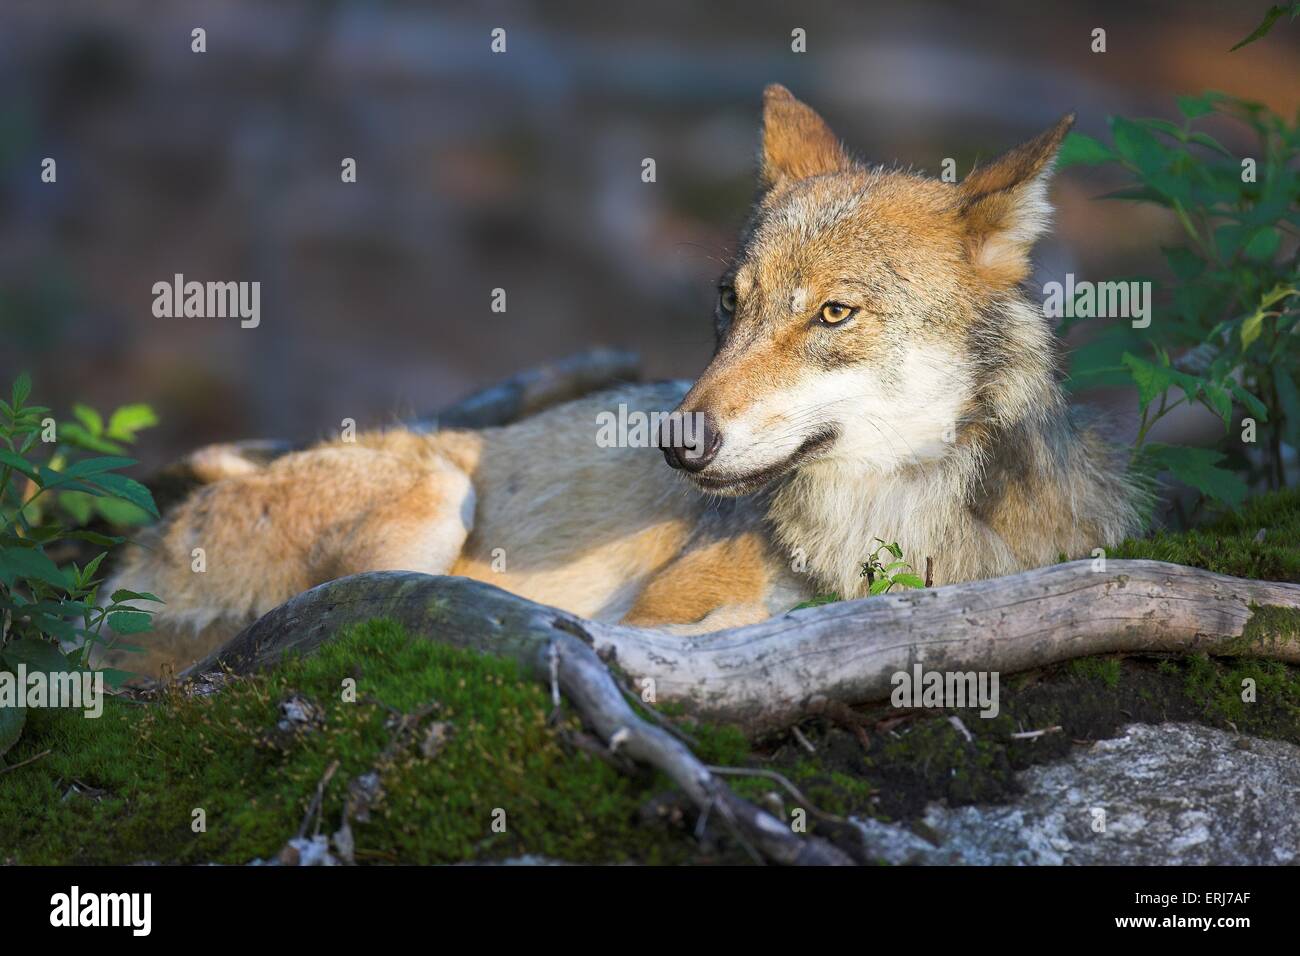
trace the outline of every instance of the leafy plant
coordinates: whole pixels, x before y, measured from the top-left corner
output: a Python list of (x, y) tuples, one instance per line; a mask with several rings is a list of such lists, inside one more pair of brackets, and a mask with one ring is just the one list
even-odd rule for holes
[[(1149, 328), (1135, 330), (1127, 320), (1109, 326), (1073, 356), (1071, 388), (1130, 384), (1138, 390), (1140, 425), (1130, 467), (1141, 475), (1166, 470), (1217, 502), (1237, 508), (1251, 483), (1276, 488), (1285, 484), (1282, 443), (1300, 447), (1300, 264), (1294, 248), (1300, 225), (1299, 129), (1261, 104), (1214, 92), (1178, 98), (1181, 120), (1110, 118), (1110, 144), (1073, 132), (1062, 146), (1060, 164), (1116, 165), (1128, 173), (1134, 184), (1104, 197), (1157, 204), (1172, 211), (1187, 241), (1162, 250), (1173, 278), (1165, 285), (1152, 281), (1156, 294)], [(1226, 433), (1232, 426), (1236, 404), (1256, 423), (1256, 440), (1264, 451), (1248, 468), (1245, 479), (1225, 466), (1223, 452), (1149, 442), (1150, 429), (1169, 412), (1184, 404), (1202, 404), (1223, 420)], [(1238, 158), (1202, 127), (1211, 118), (1226, 118), (1249, 129), (1257, 145)]]
[[(907, 589), (917, 589), (926, 587), (925, 580), (917, 574), (908, 562), (904, 561), (901, 547), (896, 543), (885, 543), (883, 539), (874, 538), (880, 545), (862, 566), (861, 575), (869, 580), (869, 595), (885, 594), (895, 587)], [(885, 565), (880, 559), (882, 551), (896, 560)]]
[[(111, 518), (115, 514), (159, 516), (149, 489), (119, 472), (135, 461), (115, 455), (86, 457), (85, 450), (118, 450), (120, 442), (133, 440), (135, 431), (154, 423), (153, 413), (141, 405), (114, 412), (106, 429), (90, 409), (78, 405), (77, 426), (57, 426), (46, 407), (28, 404), (31, 382), (24, 374), (14, 383), (9, 401), (0, 400), (0, 665), (12, 669), (21, 663), (33, 670), (63, 672), (89, 668), (93, 647), (109, 640), (102, 634), (105, 624), (120, 636), (148, 631), (151, 613), (132, 606), (131, 601), (159, 601), (154, 595), (118, 590), (101, 602), (97, 573), (109, 550), (124, 540), (83, 527), (94, 511)], [(0, 706), (0, 756), (17, 740), (25, 720), (23, 708)], [(46, 552), (63, 542), (83, 542), (101, 550), (82, 565), (70, 561), (63, 568)], [(106, 670), (104, 679), (116, 684), (127, 674)], [(90, 510), (80, 507), (81, 500), (94, 502)], [(53, 500), (64, 507), (49, 507)], [(115, 506), (130, 506), (128, 513)]]
[(1230, 53), (1262, 38), (1270, 32), (1278, 19), (1289, 11), (1291, 21), (1300, 15), (1300, 3), (1294, 1), (1289, 4), (1275, 4), (1266, 11), (1264, 18), (1252, 33), (1230, 48)]
[[(904, 559), (901, 547), (896, 543), (886, 543), (882, 538), (874, 538), (880, 545), (862, 565), (861, 577), (868, 578), (870, 596), (886, 593), (894, 588), (911, 589), (928, 587), (925, 581)], [(795, 606), (792, 610), (821, 606), (843, 600), (840, 594), (833, 592), (818, 595)], [(882, 552), (895, 559), (886, 565), (880, 558)]]

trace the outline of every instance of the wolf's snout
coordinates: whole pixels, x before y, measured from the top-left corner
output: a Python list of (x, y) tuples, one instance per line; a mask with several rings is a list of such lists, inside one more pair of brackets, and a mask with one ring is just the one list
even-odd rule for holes
[(706, 413), (696, 412), (671, 416), (661, 424), (659, 443), (669, 466), (675, 469), (683, 469), (690, 472), (701, 472), (715, 458), (722, 443), (721, 435), (713, 419)]

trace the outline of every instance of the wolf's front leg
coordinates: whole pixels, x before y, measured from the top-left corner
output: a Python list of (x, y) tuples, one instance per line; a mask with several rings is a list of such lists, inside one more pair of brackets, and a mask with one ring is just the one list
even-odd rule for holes
[(805, 597), (806, 582), (798, 581), (778, 559), (760, 533), (744, 532), (731, 537), (712, 540), (689, 549), (651, 578), (621, 622), (685, 635), (702, 633), (755, 623), (792, 607)]

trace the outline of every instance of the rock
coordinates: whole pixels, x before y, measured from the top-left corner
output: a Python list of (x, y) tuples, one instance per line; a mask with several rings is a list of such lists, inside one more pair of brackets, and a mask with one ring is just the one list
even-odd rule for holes
[(251, 865), (274, 865), (295, 867), (302, 866), (337, 866), (339, 861), (330, 853), (329, 838), (322, 834), (311, 838), (295, 837), (289, 840), (274, 860), (270, 861), (254, 860)]
[(295, 693), (279, 702), (280, 719), (276, 728), (282, 732), (292, 732), (299, 729), (316, 727), (324, 722), (323, 712), (314, 702)]
[(849, 817), (850, 822), (859, 830), (869, 860), (882, 860), (895, 865), (906, 865), (960, 863), (961, 859), (943, 859), (943, 850), (902, 826), (885, 823), (871, 818)]
[(1250, 737), (1193, 724), (1128, 725), (1117, 738), (1100, 741), (1060, 762), (1033, 767), (1017, 775), (1025, 792), (1010, 804), (951, 808), (931, 803), (920, 826), (934, 839), (935, 846), (902, 828), (872, 823), (862, 834), (872, 854), (891, 863), (1002, 865), (1271, 865), (1300, 863), (1300, 817), (1293, 812), (1295, 794), (1300, 792), (1300, 746)]

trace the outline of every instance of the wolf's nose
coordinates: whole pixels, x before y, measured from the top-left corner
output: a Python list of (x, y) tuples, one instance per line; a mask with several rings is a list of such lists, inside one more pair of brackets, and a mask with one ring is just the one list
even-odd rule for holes
[(661, 427), (659, 442), (669, 467), (695, 472), (704, 470), (716, 456), (722, 442), (720, 433), (711, 417), (706, 413), (687, 413), (693, 416), (693, 428), (680, 425), (686, 420), (686, 415), (665, 421)]

